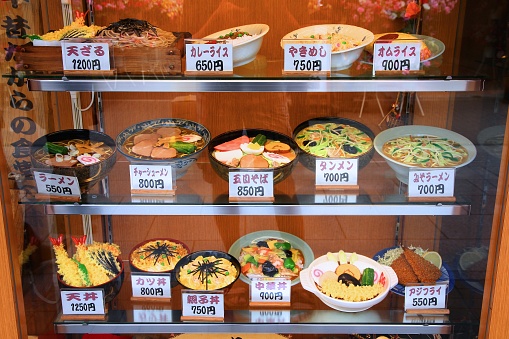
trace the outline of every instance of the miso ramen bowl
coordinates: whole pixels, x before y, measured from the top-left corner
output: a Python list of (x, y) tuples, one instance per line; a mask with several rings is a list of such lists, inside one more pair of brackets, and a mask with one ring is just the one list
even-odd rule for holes
[[(475, 158), (477, 153), (476, 148), (470, 140), (459, 134), (449, 130), (437, 127), (417, 125), (409, 125), (390, 128), (380, 133), (375, 137), (374, 143), (375, 151), (383, 157), (391, 169), (395, 172), (397, 179), (403, 183), (408, 184), (410, 168), (420, 168), (424, 169), (431, 168), (461, 168), (471, 163)], [(405, 163), (397, 161), (388, 155), (383, 150), (384, 144), (391, 140), (406, 136), (412, 136), (416, 137), (421, 136), (435, 136), (456, 142), (465, 148), (467, 152), (467, 156), (464, 161), (456, 165), (428, 167), (424, 167), (410, 163)]]
[[(181, 284), (183, 288), (195, 290), (220, 290), (229, 291), (240, 275), (241, 269), (240, 264), (235, 257), (225, 252), (214, 250), (202, 250), (190, 254), (181, 259), (177, 264), (175, 268), (175, 273), (177, 281)], [(212, 261), (212, 257), (216, 258), (216, 261)]]
[[(176, 118), (162, 118), (159, 119), (144, 121), (131, 126), (120, 132), (116, 139), (116, 144), (119, 151), (133, 164), (156, 165), (171, 165), (176, 170), (176, 178), (182, 177), (187, 171), (190, 166), (197, 161), (201, 153), (207, 146), (210, 140), (210, 132), (202, 124), (188, 120)], [(155, 134), (159, 128), (176, 128), (180, 129), (186, 133), (199, 135), (202, 139), (196, 143), (196, 150), (188, 154), (179, 154), (173, 158), (155, 158), (149, 155), (144, 155), (133, 152), (133, 145), (135, 137), (142, 134)]]
[[(120, 291), (124, 281), (124, 265), (122, 260), (117, 257), (117, 261), (119, 264), (121, 269), (119, 273), (114, 277), (107, 282), (99, 285), (86, 287), (86, 288), (99, 289), (103, 289), (104, 302), (109, 302), (113, 300), (117, 296)], [(78, 287), (72, 286), (64, 282), (62, 276), (57, 273), (57, 280), (60, 288), (77, 289), (82, 289), (85, 287)]]
[(301, 148), (301, 144), (297, 139), (299, 133), (306, 128), (319, 124), (320, 125), (325, 125), (331, 123), (348, 125), (357, 129), (366, 134), (371, 140), (371, 146), (365, 152), (357, 154), (352, 154), (342, 159), (358, 159), (358, 168), (360, 169), (366, 166), (371, 160), (374, 154), (373, 142), (375, 135), (371, 129), (359, 122), (350, 119), (335, 117), (320, 117), (318, 118), (314, 118), (303, 122), (296, 127), (293, 132), (293, 139), (297, 142), (300, 151), (299, 160), (305, 167), (314, 172), (316, 168), (316, 161), (323, 159), (331, 159), (335, 157), (318, 156)]
[(268, 140), (279, 141), (288, 145), (289, 145), (295, 156), (289, 163), (286, 163), (276, 167), (262, 168), (242, 168), (250, 171), (259, 172), (273, 172), (273, 178), (274, 184), (281, 182), (290, 175), (298, 161), (299, 151), (298, 147), (294, 141), (289, 137), (281, 133), (275, 131), (262, 129), (244, 129), (240, 130), (234, 130), (223, 133), (213, 138), (208, 147), (208, 152), (209, 160), (215, 172), (223, 179), (227, 181), (229, 180), (229, 170), (236, 167), (228, 165), (224, 162), (218, 160), (215, 155), (216, 146), (226, 143), (228, 143), (244, 135), (251, 139), (260, 134), (264, 135)]
[[(70, 129), (53, 132), (45, 135), (34, 141), (31, 147), (31, 160), (33, 169), (56, 174), (77, 177), (82, 194), (91, 189), (96, 183), (105, 178), (112, 168), (116, 160), (117, 150), (116, 145), (113, 139), (107, 135), (103, 133), (91, 130), (83, 129)], [(102, 142), (111, 149), (111, 154), (105, 159), (93, 164), (76, 167), (61, 167), (49, 165), (45, 161), (44, 155), (43, 148), (47, 142), (56, 143), (68, 141), (73, 139), (85, 140), (89, 140), (94, 143), (98, 142)]]

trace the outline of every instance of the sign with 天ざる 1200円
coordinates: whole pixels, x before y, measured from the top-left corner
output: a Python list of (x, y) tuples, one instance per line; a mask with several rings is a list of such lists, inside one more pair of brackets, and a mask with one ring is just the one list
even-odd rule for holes
[(105, 315), (105, 306), (104, 302), (103, 289), (61, 289), (60, 294), (61, 292), (62, 314), (65, 315), (77, 315), (81, 316), (88, 315)]
[(63, 41), (61, 45), (62, 52), (63, 68), (64, 70), (73, 71), (91, 71), (110, 70), (110, 66), (109, 45), (106, 43), (83, 43), (67, 42)]
[(327, 72), (331, 70), (331, 43), (315, 43), (311, 43), (307, 44), (303, 43), (293, 43), (289, 40), (284, 42), (284, 72)]
[(226, 42), (220, 43), (220, 41), (209, 41), (203, 40), (202, 43), (192, 43), (200, 40), (186, 39), (186, 49), (186, 72), (201, 72), (205, 73), (210, 72), (233, 72), (233, 47), (231, 43)]
[(80, 189), (77, 177), (61, 175), (49, 173), (34, 171), (33, 173), (37, 188), (39, 194), (54, 196), (73, 197), (80, 197)]

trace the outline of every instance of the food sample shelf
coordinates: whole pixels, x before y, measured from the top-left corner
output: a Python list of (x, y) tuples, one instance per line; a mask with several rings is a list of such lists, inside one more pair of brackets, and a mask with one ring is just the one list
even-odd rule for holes
[(66, 91), (91, 92), (225, 92), (339, 92), (466, 92), (483, 90), (483, 81), (479, 79), (464, 79), (451, 77), (390, 79), (380, 78), (302, 78), (298, 79), (292, 78), (282, 78), (262, 79), (237, 77), (212, 79), (178, 77), (159, 79), (146, 78), (90, 79), (74, 79), (64, 77), (48, 79), (28, 79), (28, 86), (31, 91), (50, 91), (59, 92)]
[[(382, 311), (370, 310), (358, 313), (346, 313), (333, 310), (279, 310), (273, 311), (225, 310), (224, 322), (217, 322), (213, 324), (205, 322), (184, 322), (180, 321), (181, 310), (168, 310), (166, 314), (173, 320), (166, 322), (145, 321), (147, 322), (134, 321), (134, 311), (118, 310), (111, 310), (106, 321), (62, 321), (59, 316), (54, 323), (56, 332), (62, 334), (101, 333), (114, 333), (118, 334), (137, 333), (279, 333), (291, 334), (293, 333), (308, 334), (356, 333), (441, 334), (449, 334), (452, 330), (452, 324), (446, 321), (436, 322), (436, 317), (428, 317), (418, 316), (406, 317), (404, 311)], [(278, 314), (289, 322), (257, 322), (252, 319), (257, 317), (260, 312), (274, 313), (273, 320)], [(288, 317), (283, 316), (288, 311)], [(442, 321), (445, 317), (439, 316)]]

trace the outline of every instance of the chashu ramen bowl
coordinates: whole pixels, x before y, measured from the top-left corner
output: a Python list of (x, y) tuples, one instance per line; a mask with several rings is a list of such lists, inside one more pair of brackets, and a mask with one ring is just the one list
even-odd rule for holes
[(182, 177), (190, 166), (197, 161), (201, 153), (207, 146), (210, 140), (210, 132), (202, 124), (188, 120), (176, 118), (162, 118), (160, 119), (150, 120), (138, 123), (127, 128), (120, 133), (116, 139), (116, 144), (119, 151), (133, 164), (156, 165), (170, 165), (176, 169), (176, 179)]
[(181, 259), (177, 264), (175, 268), (176, 279), (183, 288), (195, 290), (221, 290), (228, 291), (239, 277), (241, 270), (240, 264), (235, 257), (225, 252), (213, 250), (202, 250), (190, 254)]
[[(352, 253), (345, 253), (349, 265), (354, 265), (361, 273), (366, 268), (372, 268), (374, 271), (374, 285), (376, 285), (376, 292), (373, 292), (373, 286), (351, 286), (345, 291), (341, 292), (345, 299), (328, 295), (322, 291), (321, 285), (326, 279), (333, 279), (336, 283), (339, 276), (335, 276), (335, 272), (338, 268), (338, 253), (329, 253), (318, 258), (313, 261), (308, 268), (304, 269), (300, 274), (301, 284), (304, 289), (314, 294), (326, 305), (334, 309), (345, 312), (360, 312), (369, 309), (382, 301), (393, 287), (397, 285), (398, 281), (397, 275), (391, 267), (382, 265), (371, 259), (362, 255), (356, 254), (356, 260), (352, 262)], [(369, 295), (369, 299), (360, 301), (348, 301), (356, 295)], [(361, 292), (356, 288), (368, 288), (367, 291)]]
[[(210, 162), (215, 172), (223, 179), (229, 181), (229, 169), (243, 169), (262, 172), (272, 171), (274, 184), (279, 183), (290, 175), (298, 160), (299, 150), (295, 142), (289, 137), (281, 133), (275, 131), (262, 129), (243, 129), (226, 132), (213, 138), (208, 147), (208, 153)], [(265, 136), (266, 140), (263, 147), (256, 146), (253, 150), (248, 146), (259, 135)]]
[[(45, 135), (35, 140), (31, 146), (31, 160), (33, 169), (60, 175), (73, 176), (77, 177), (82, 194), (91, 189), (96, 183), (105, 178), (112, 168), (116, 160), (117, 150), (116, 145), (113, 139), (104, 133), (86, 129), (69, 129), (53, 132)], [(90, 164), (82, 164), (77, 160), (78, 156), (71, 156), (75, 151), (70, 151), (71, 145), (77, 146), (78, 151), (84, 150), (78, 154), (82, 157), (86, 153), (92, 156), (96, 153), (102, 153), (98, 160), (88, 161)], [(54, 145), (67, 148), (70, 159), (66, 160), (66, 156), (60, 153), (54, 154), (55, 149), (46, 147), (48, 142)]]
[(358, 159), (358, 168), (360, 169), (366, 166), (371, 160), (374, 154), (373, 142), (375, 135), (368, 127), (361, 123), (350, 119), (334, 117), (322, 117), (311, 119), (303, 122), (296, 127), (293, 132), (293, 138), (299, 147), (300, 151), (299, 159), (302, 164), (311, 171), (315, 171), (317, 160), (332, 158), (353, 159)]
[(295, 39), (297, 43), (309, 43), (309, 39), (316, 40), (322, 40), (331, 41), (332, 45), (331, 62), (331, 70), (334, 71), (344, 70), (350, 68), (355, 61), (361, 56), (365, 46), (372, 42), (374, 38), (374, 34), (369, 30), (356, 26), (340, 24), (326, 24), (322, 25), (316, 25), (304, 27), (293, 31), (285, 35), (281, 41), (281, 47)]
[[(375, 137), (374, 144), (375, 149), (385, 160), (391, 169), (395, 172), (397, 179), (403, 183), (408, 184), (409, 174), (410, 168), (430, 169), (437, 168), (459, 168), (467, 165), (475, 159), (477, 152), (473, 143), (465, 137), (459, 134), (449, 130), (437, 127), (416, 125), (410, 125), (408, 126), (401, 126), (388, 129), (380, 133)], [(423, 137), (432, 137), (432, 139), (424, 140)], [(423, 147), (423, 139), (426, 144)]]
[(187, 245), (181, 241), (169, 238), (158, 238), (144, 241), (136, 245), (131, 251), (129, 255), (129, 261), (131, 272), (156, 273), (170, 273), (171, 277), (171, 286), (174, 287), (178, 285), (175, 275), (174, 269), (178, 261), (190, 253), (190, 251)]

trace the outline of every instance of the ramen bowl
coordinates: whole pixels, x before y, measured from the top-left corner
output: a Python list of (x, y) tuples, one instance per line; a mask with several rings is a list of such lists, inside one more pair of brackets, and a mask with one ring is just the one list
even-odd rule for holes
[(183, 288), (195, 290), (220, 290), (229, 291), (231, 287), (240, 276), (241, 268), (237, 259), (233, 256), (225, 252), (213, 250), (205, 250), (192, 253), (182, 258), (177, 264), (175, 268), (176, 279)]
[(113, 300), (119, 293), (124, 281), (124, 265), (121, 259), (117, 257), (116, 259), (120, 266), (120, 272), (114, 277), (108, 281), (102, 284), (94, 286), (80, 287), (76, 287), (65, 283), (61, 275), (57, 273), (57, 280), (60, 288), (73, 289), (85, 289), (83, 288), (92, 289), (103, 289), (104, 302), (109, 302)]
[(178, 285), (175, 276), (174, 269), (179, 260), (190, 253), (188, 246), (181, 241), (169, 238), (160, 238), (156, 239), (151, 239), (140, 243), (133, 248), (129, 255), (129, 261), (131, 272), (156, 273), (170, 273), (171, 277), (171, 286), (174, 287)]
[[(175, 168), (177, 179), (183, 176), (191, 165), (196, 162), (202, 152), (207, 146), (210, 140), (210, 132), (202, 124), (188, 120), (176, 118), (163, 118), (159, 119), (144, 121), (131, 126), (120, 132), (116, 139), (116, 144), (118, 149), (132, 164), (153, 165), (169, 165)], [(157, 134), (156, 131), (161, 128), (177, 128), (190, 134), (195, 134), (201, 137), (200, 141), (196, 143), (196, 150), (188, 154), (182, 155), (178, 154), (176, 158), (155, 158), (150, 156), (137, 154), (133, 150), (133, 146), (134, 138), (142, 134)]]
[[(326, 272), (330, 271), (334, 272), (338, 266), (338, 260), (329, 260), (328, 255), (324, 255), (314, 260), (309, 267), (300, 272), (301, 285), (304, 289), (314, 294), (326, 305), (334, 309), (345, 312), (360, 312), (369, 309), (382, 301), (393, 287), (397, 285), (398, 281), (397, 275), (391, 267), (380, 264), (368, 257), (357, 254), (357, 258), (353, 263), (361, 272), (366, 268), (372, 268), (375, 273), (374, 282), (379, 283), (383, 285), (383, 289), (378, 295), (371, 299), (363, 301), (348, 301), (331, 297), (322, 292), (319, 288), (320, 277)], [(347, 258), (351, 258), (352, 253), (345, 253)], [(337, 257), (337, 253), (332, 255)]]
[(322, 25), (316, 25), (304, 27), (293, 31), (285, 35), (280, 42), (283, 49), (285, 44), (295, 39), (299, 43), (309, 43), (309, 39), (318, 40), (318, 35), (323, 36), (323, 40), (328, 40), (327, 37), (333, 33), (346, 38), (349, 45), (350, 41), (354, 42), (350, 47), (340, 50), (336, 50), (338, 46), (333, 44), (331, 55), (331, 71), (337, 71), (347, 69), (361, 56), (365, 46), (372, 42), (374, 38), (374, 34), (369, 30), (356, 26), (340, 24), (326, 24)]
[[(346, 160), (351, 159), (358, 159), (358, 168), (360, 169), (366, 166), (372, 159), (374, 153), (374, 149), (372, 145), (375, 135), (368, 127), (361, 123), (350, 119), (334, 117), (322, 117), (318, 118), (314, 118), (303, 122), (296, 127), (293, 132), (293, 137), (297, 142), (300, 151), (299, 160), (305, 167), (314, 172), (316, 168), (316, 161), (323, 159), (342, 158)], [(297, 139), (298, 133), (308, 127), (313, 126), (318, 124), (325, 125), (330, 123), (347, 125), (355, 128), (365, 133), (371, 140), (371, 147), (369, 147), (362, 153), (358, 155), (349, 153), (348, 157), (333, 157), (319, 156), (303, 149), (300, 142)], [(358, 151), (358, 146), (356, 152)]]
[(246, 32), (250, 34), (250, 36), (246, 35), (242, 37), (231, 40), (233, 49), (233, 67), (237, 67), (242, 66), (254, 60), (261, 47), (263, 41), (263, 37), (269, 32), (269, 26), (265, 24), (248, 24), (250, 25), (239, 26), (227, 29), (209, 35), (203, 38), (206, 39), (218, 39), (223, 38), (231, 33), (240, 32)]
[[(31, 146), (31, 160), (33, 169), (60, 175), (73, 176), (77, 177), (81, 192), (85, 192), (92, 188), (96, 183), (105, 178), (112, 168), (116, 160), (116, 145), (113, 139), (107, 135), (103, 133), (91, 130), (83, 129), (70, 129), (53, 132), (45, 135), (35, 140)], [(83, 140), (88, 140), (94, 143), (99, 142), (103, 143), (111, 148), (111, 154), (105, 159), (95, 163), (78, 167), (62, 167), (49, 165), (40, 155), (44, 155), (41, 151), (47, 142), (57, 143), (76, 139)]]
[[(374, 147), (377, 153), (384, 158), (391, 169), (395, 172), (397, 179), (403, 183), (408, 184), (410, 168), (424, 169), (443, 168), (460, 168), (465, 166), (472, 162), (475, 158), (477, 153), (475, 146), (469, 139), (455, 132), (445, 129), (436, 127), (419, 125), (404, 126), (394, 127), (381, 132), (374, 138)], [(424, 167), (411, 163), (403, 163), (398, 161), (386, 154), (383, 150), (384, 144), (391, 140), (408, 136), (416, 137), (423, 136), (433, 136), (453, 141), (466, 148), (467, 156), (462, 163), (453, 165), (428, 167)]]
[(269, 140), (282, 142), (290, 146), (291, 150), (295, 153), (295, 157), (289, 162), (276, 167), (268, 168), (240, 168), (255, 172), (273, 172), (273, 178), (274, 184), (281, 182), (289, 176), (297, 163), (299, 152), (298, 147), (294, 141), (289, 137), (281, 133), (275, 131), (262, 129), (243, 129), (241, 130), (235, 130), (223, 133), (213, 138), (209, 144), (208, 149), (209, 160), (215, 172), (223, 179), (227, 181), (229, 180), (229, 170), (236, 167), (227, 165), (217, 159), (214, 154), (215, 148), (222, 144), (227, 143), (244, 135), (251, 139), (260, 134), (264, 135)]

